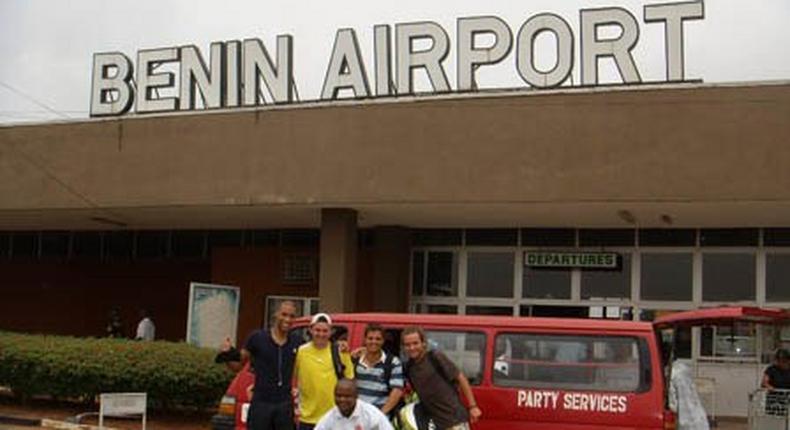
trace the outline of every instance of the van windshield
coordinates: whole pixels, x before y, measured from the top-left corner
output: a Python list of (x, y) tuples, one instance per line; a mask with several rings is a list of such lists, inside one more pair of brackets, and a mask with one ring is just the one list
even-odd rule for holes
[(650, 357), (645, 340), (640, 338), (615, 336), (582, 336), (503, 333), (496, 336), (493, 375), (494, 383), (499, 386), (525, 388), (547, 388), (584, 391), (643, 392), (650, 388)]

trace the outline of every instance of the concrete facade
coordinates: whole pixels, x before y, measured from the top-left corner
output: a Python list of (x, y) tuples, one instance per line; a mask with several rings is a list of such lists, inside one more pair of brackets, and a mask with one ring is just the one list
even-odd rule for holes
[(102, 219), (138, 229), (159, 228), (319, 227), (321, 208), (348, 208), (358, 211), (360, 225), (458, 226), (555, 225), (580, 226), (623, 226), (617, 211), (632, 211), (640, 226), (661, 225), (660, 216), (667, 213), (679, 226), (781, 225), (790, 219), (790, 121), (790, 83), (737, 86), (698, 86), (692, 85), (492, 94), (264, 108), (256, 111), (214, 112), (0, 128), (0, 224), (6, 229), (103, 228)]

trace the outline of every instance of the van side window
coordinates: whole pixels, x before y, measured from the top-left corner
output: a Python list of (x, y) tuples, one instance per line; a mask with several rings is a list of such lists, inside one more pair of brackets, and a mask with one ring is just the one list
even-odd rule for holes
[(462, 371), (472, 385), (479, 385), (482, 379), (484, 366), (485, 334), (477, 332), (447, 331), (441, 330), (426, 330), (425, 333), (429, 349), (440, 350)]
[(496, 337), (493, 370), (494, 385), (507, 387), (532, 388), (546, 388), (587, 391), (642, 392), (648, 390), (651, 381), (650, 356), (646, 341), (640, 338), (620, 336), (574, 336), (523, 334), (500, 334)]

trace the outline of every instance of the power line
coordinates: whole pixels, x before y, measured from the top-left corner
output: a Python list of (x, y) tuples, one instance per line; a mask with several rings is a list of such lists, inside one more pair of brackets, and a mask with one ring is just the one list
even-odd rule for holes
[(44, 103), (39, 101), (35, 98), (1, 81), (0, 82), (0, 86), (4, 87), (10, 91), (29, 100), (38, 106), (50, 112), (60, 116), (64, 118), (71, 118), (65, 114), (50, 107)]

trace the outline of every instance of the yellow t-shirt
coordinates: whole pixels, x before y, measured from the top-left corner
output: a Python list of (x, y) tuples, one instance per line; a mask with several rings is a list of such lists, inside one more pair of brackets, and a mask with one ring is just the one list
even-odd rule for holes
[[(316, 424), (324, 414), (335, 406), (334, 397), (334, 390), (338, 380), (336, 376), (332, 360), (331, 345), (319, 350), (310, 342), (301, 346), (297, 353), (295, 367), (299, 392), (300, 421), (309, 424)], [(354, 378), (353, 364), (348, 353), (340, 353), (341, 361), (345, 367), (344, 376), (349, 379)]]

